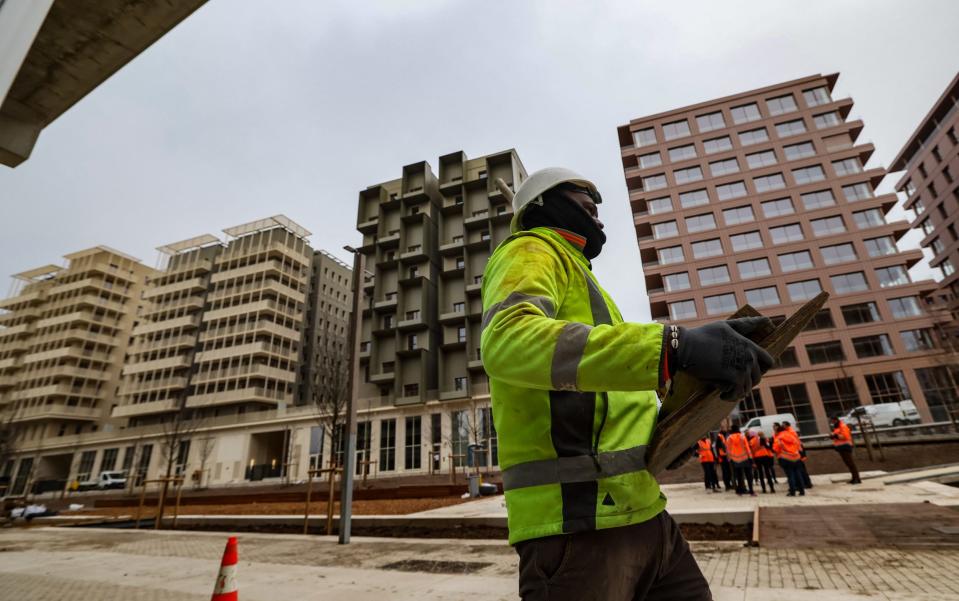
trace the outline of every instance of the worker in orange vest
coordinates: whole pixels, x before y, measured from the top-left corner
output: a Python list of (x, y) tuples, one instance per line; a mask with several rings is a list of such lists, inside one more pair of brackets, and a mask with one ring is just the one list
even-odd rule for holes
[(748, 492), (750, 496), (756, 496), (753, 487), (752, 468), (753, 470), (752, 457), (749, 443), (744, 434), (742, 434), (738, 425), (733, 425), (731, 434), (726, 439), (728, 458), (732, 465), (736, 484), (736, 495), (744, 495), (747, 491), (746, 485), (748, 481)]
[(725, 491), (729, 491), (733, 488), (732, 483), (732, 475), (726, 444), (726, 436), (728, 432), (721, 430), (717, 433), (715, 442), (716, 456), (717, 463), (720, 465), (722, 474)]
[[(810, 489), (814, 486), (808, 473), (807, 464), (808, 457), (805, 449), (800, 440), (800, 451), (799, 474), (803, 482), (804, 489)], [(784, 428), (794, 434), (799, 441), (798, 433), (791, 427), (791, 425), (789, 421), (782, 422)]]
[(833, 417), (830, 422), (832, 431), (831, 436), (834, 448), (838, 452), (844, 463), (849, 470), (852, 478), (849, 482), (851, 484), (861, 484), (860, 475), (854, 459), (853, 453), (854, 443), (850, 429), (839, 417)]
[(773, 453), (771, 448), (771, 444), (762, 431), (759, 431), (758, 435), (752, 431), (748, 432), (751, 451), (754, 459), (755, 477), (761, 485), (763, 494), (767, 492), (766, 487), (766, 481), (768, 481), (769, 489), (769, 493), (775, 493), (774, 486), (774, 470)]
[(708, 434), (698, 441), (697, 446), (697, 453), (703, 470), (705, 487), (707, 491), (717, 492), (721, 492), (718, 482), (715, 466), (715, 456), (713, 449), (712, 442)]
[(780, 465), (786, 474), (789, 488), (788, 496), (805, 496), (805, 492), (799, 466), (801, 462), (801, 443), (793, 430), (785, 426), (775, 425), (774, 430), (773, 450), (779, 460)]

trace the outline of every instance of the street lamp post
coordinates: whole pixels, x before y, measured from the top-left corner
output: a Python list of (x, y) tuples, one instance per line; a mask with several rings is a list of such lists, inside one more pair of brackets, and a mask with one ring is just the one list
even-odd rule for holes
[(357, 439), (357, 411), (359, 388), (359, 348), (360, 344), (359, 323), (363, 292), (363, 275), (365, 271), (365, 256), (358, 250), (348, 245), (343, 248), (354, 255), (352, 281), (352, 310), (349, 325), (349, 372), (350, 392), (347, 408), (346, 439), (343, 467), (338, 541), (340, 545), (350, 543), (355, 458)]

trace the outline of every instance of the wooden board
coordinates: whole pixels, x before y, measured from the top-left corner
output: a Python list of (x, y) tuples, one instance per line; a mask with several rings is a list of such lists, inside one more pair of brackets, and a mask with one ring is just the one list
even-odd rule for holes
[[(719, 394), (712, 386), (701, 383), (684, 372), (678, 372), (673, 381), (671, 391), (663, 403), (658, 423), (647, 453), (647, 469), (654, 475), (660, 473), (731, 413), (740, 399), (729, 401), (720, 399)], [(829, 296), (827, 292), (822, 292), (802, 306), (792, 315), (778, 326), (754, 332), (750, 338), (777, 359), (824, 305)], [(759, 312), (749, 305), (745, 305), (729, 318), (760, 316)]]

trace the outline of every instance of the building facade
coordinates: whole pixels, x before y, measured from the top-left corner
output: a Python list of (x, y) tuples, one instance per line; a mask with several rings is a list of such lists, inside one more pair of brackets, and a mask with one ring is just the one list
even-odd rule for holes
[(865, 404), (913, 399), (924, 421), (943, 419), (954, 392), (944, 388), (942, 354), (933, 337), (934, 322), (920, 299), (936, 287), (933, 281), (912, 282), (907, 270), (922, 258), (921, 250), (900, 250), (895, 243), (908, 229), (907, 222), (886, 222), (886, 215), (898, 201), (894, 194), (878, 195), (874, 191), (887, 173), (882, 167), (865, 168), (875, 147), (858, 141), (864, 123), (847, 119), (854, 103), (848, 98), (834, 99), (831, 94), (839, 74), (812, 76), (640, 118), (618, 128), (621, 153), (653, 320), (694, 326), (727, 317), (745, 302), (778, 320), (824, 289), (832, 295), (824, 309), (739, 408), (741, 417), (789, 412), (795, 415), (803, 433), (826, 432), (828, 418)]

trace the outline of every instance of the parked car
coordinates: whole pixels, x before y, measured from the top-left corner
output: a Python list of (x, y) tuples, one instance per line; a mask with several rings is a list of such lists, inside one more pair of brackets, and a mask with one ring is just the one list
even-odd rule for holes
[(877, 428), (920, 423), (920, 416), (912, 400), (907, 400), (900, 402), (885, 403), (856, 407), (840, 418), (852, 429), (858, 429), (860, 415), (864, 422), (869, 422)]
[(781, 423), (787, 420), (798, 434), (799, 430), (798, 424), (794, 415), (790, 413), (782, 413), (768, 416), (761, 416), (753, 418), (742, 427), (742, 430), (751, 430), (757, 432), (761, 431), (768, 437), (772, 437), (774, 433), (773, 428), (773, 423)]
[(84, 481), (79, 483), (78, 490), (96, 490), (121, 489), (125, 488), (127, 482), (125, 472), (121, 471), (104, 471), (100, 473), (99, 478)]

